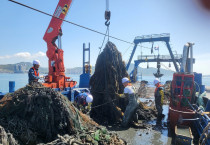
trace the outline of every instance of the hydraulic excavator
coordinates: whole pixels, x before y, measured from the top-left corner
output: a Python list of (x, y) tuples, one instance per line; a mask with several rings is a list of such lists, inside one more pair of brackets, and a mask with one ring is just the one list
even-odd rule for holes
[[(49, 72), (47, 76), (45, 76), (45, 83), (43, 83), (44, 86), (52, 88), (58, 88), (61, 90), (63, 90), (65, 88), (73, 87), (78, 83), (75, 81), (70, 81), (70, 77), (66, 77), (65, 75), (65, 71), (63, 55), (64, 51), (62, 49), (61, 40), (62, 32), (61, 27), (63, 20), (67, 14), (70, 7), (72, 3), (72, 0), (59, 0), (59, 2), (54, 13), (50, 23), (47, 29), (43, 38), (46, 42), (47, 44), (47, 48), (48, 48), (46, 53), (48, 58), (49, 58), (48, 62)], [(55, 42), (57, 39), (58, 41), (58, 47)]]

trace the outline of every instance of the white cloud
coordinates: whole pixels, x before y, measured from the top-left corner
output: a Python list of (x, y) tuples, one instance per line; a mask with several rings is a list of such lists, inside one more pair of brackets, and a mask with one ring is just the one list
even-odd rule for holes
[(39, 51), (38, 53), (32, 54), (28, 52), (21, 52), (11, 55), (0, 56), (0, 59), (6, 59), (15, 58), (30, 59), (34, 59), (39, 57), (43, 57), (47, 55), (43, 52)]
[(39, 51), (38, 53), (34, 54), (34, 57), (41, 57), (46, 56), (46, 53)]
[(7, 55), (5, 56), (0, 56), (0, 59), (7, 59), (12, 57), (8, 55)]
[(17, 57), (30, 58), (31, 56), (32, 55), (28, 52), (19, 52), (21, 53), (17, 53), (12, 56)]
[(32, 54), (28, 52), (21, 52), (11, 55), (0, 56), (0, 64), (13, 64), (21, 62), (31, 62), (35, 59), (37, 59), (41, 61), (43, 63), (41, 63), (43, 67), (47, 67), (48, 65), (48, 60), (45, 53), (40, 51), (39, 52)]

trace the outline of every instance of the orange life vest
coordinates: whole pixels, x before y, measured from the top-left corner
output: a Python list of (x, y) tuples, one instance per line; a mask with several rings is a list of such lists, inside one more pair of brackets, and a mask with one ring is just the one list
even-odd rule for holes
[(32, 68), (34, 71), (35, 76), (39, 76), (39, 71), (38, 74), (36, 70), (33, 66)]
[(156, 92), (160, 86), (161, 87), (163, 86), (159, 84), (158, 84), (158, 85), (155, 90), (155, 94)]

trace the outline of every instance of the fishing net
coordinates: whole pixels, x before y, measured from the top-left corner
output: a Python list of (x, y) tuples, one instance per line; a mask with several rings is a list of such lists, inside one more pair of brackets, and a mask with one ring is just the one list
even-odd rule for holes
[(20, 142), (28, 144), (35, 144), (39, 142), (46, 142), (51, 141), (56, 138), (58, 134), (64, 135), (65, 134), (75, 134), (85, 129), (97, 124), (88, 117), (89, 116), (84, 115), (75, 108), (67, 98), (60, 93), (50, 88), (47, 88), (41, 85), (42, 84), (34, 86), (28, 85), (27, 86), (18, 90), (13, 93), (8, 94), (1, 100), (0, 109), (0, 119), (1, 117), (0, 123), (3, 127), (13, 134)]
[[(123, 77), (128, 77), (128, 75), (126, 71), (125, 64), (122, 60), (122, 58), (121, 54), (117, 49), (117, 48), (112, 42), (108, 42), (105, 47), (102, 53), (98, 56), (95, 67), (95, 71), (93, 75), (90, 80), (91, 93), (94, 97), (90, 114), (93, 119), (98, 122), (103, 122), (107, 121), (107, 123), (114, 123), (120, 120), (121, 116), (121, 112), (120, 110), (124, 111), (127, 105), (128, 101), (127, 99), (121, 99), (115, 94), (122, 94), (124, 89), (121, 81)], [(117, 108), (119, 107), (120, 109)]]
[[(104, 129), (86, 115), (77, 110), (68, 99), (59, 92), (58, 92), (53, 89), (45, 87), (39, 83), (31, 84), (12, 93), (6, 94), (0, 102), (0, 125), (6, 129), (6, 131), (12, 133), (10, 136), (5, 134), (2, 139), (10, 143), (7, 145), (15, 145), (18, 143), (11, 137), (13, 135), (19, 144), (24, 144), (33, 145), (38, 144), (43, 145), (46, 143), (49, 145), (79, 145), (88, 143), (89, 144), (114, 144), (120, 142), (125, 145), (125, 142), (121, 139), (119, 139), (117, 135), (106, 131), (104, 134)], [(4, 130), (0, 128), (0, 131)]]

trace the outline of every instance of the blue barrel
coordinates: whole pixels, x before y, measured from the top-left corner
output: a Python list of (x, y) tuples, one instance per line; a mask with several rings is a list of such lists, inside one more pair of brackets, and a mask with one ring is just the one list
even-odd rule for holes
[(194, 78), (195, 82), (199, 85), (202, 85), (202, 73), (194, 73), (195, 78), (194, 76)]
[(11, 93), (15, 91), (15, 81), (9, 81), (9, 92)]
[(199, 90), (199, 88), (202, 84), (202, 73), (194, 73), (194, 80), (196, 83), (196, 92), (200, 91)]
[(205, 85), (200, 85), (200, 94), (202, 94), (205, 90)]
[(207, 101), (205, 112), (210, 112), (210, 100), (208, 100), (208, 103)]

